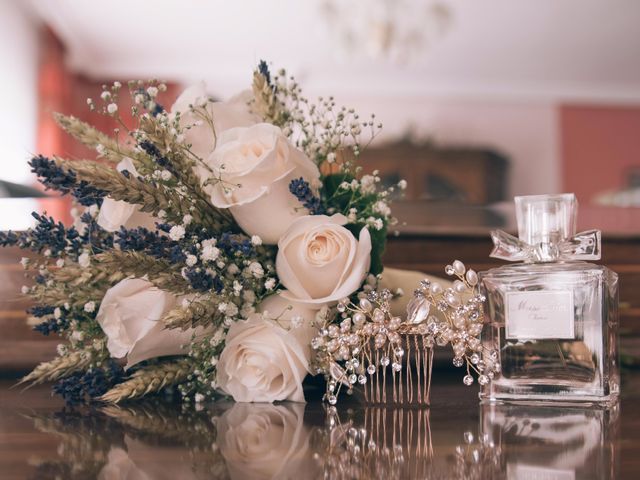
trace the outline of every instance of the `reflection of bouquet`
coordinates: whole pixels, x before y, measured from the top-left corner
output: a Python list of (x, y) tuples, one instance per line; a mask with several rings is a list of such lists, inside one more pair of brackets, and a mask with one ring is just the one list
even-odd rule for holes
[(49, 477), (52, 472), (69, 479), (82, 478), (115, 479), (128, 478), (231, 479), (320, 478), (319, 470), (311, 457), (310, 428), (303, 422), (305, 406), (298, 403), (272, 404), (218, 404), (208, 409), (186, 408), (167, 402), (143, 402), (125, 408), (109, 405), (87, 413), (80, 409), (71, 409), (63, 413), (30, 416), (37, 430), (56, 436), (58, 441), (57, 455), (49, 458), (33, 455), (30, 462), (36, 466), (35, 478)]
[[(121, 116), (123, 87), (118, 81), (103, 90), (100, 101), (87, 100), (91, 110), (112, 117), (119, 125), (113, 138), (72, 117), (56, 116), (62, 128), (98, 153), (98, 161), (35, 157), (29, 163), (44, 187), (75, 197), (75, 224), (69, 228), (44, 215), (33, 214), (38, 224), (26, 233), (0, 233), (0, 245), (15, 245), (41, 254), (38, 260), (22, 259), (36, 285), (22, 288), (36, 303), (29, 311), (36, 330), (48, 335), (54, 332), (67, 340), (54, 360), (39, 365), (23, 382), (57, 381), (53, 389), (72, 402), (91, 397), (114, 402), (143, 396), (168, 387), (177, 387), (185, 399), (204, 400), (221, 392), (241, 401), (304, 400), (301, 383), (310, 370), (311, 340), (316, 334), (316, 316), (326, 325), (341, 318), (335, 306), (376, 287), (387, 228), (392, 222), (388, 201), (391, 189), (404, 188), (405, 181), (384, 191), (376, 175), (363, 175), (356, 163), (363, 146), (358, 139), (365, 130), (373, 137), (379, 126), (349, 110), (337, 108), (331, 97), (312, 104), (303, 97), (297, 84), (283, 73), (273, 77), (263, 61), (253, 75), (253, 92), (245, 92), (226, 102), (213, 102), (200, 86), (187, 89), (168, 111), (157, 100), (165, 86), (156, 82), (130, 82), (134, 128)], [(126, 372), (112, 359), (126, 359)]]

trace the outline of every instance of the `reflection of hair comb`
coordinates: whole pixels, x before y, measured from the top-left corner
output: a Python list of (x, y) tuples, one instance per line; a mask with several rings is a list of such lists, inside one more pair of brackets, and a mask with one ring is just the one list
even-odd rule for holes
[(500, 368), (495, 352), (484, 352), (479, 338), (483, 325), (482, 305), (485, 298), (477, 292), (478, 279), (475, 271), (466, 268), (462, 262), (456, 261), (444, 268), (447, 275), (457, 277), (450, 288), (444, 288), (438, 283), (425, 279), (420, 284), (407, 308), (407, 315), (405, 319), (392, 315), (390, 305), (392, 294), (387, 290), (370, 292), (355, 303), (344, 300), (336, 307), (343, 317), (339, 324), (328, 324), (321, 328), (319, 334), (312, 342), (320, 372), (324, 372), (327, 383), (325, 398), (332, 405), (336, 404), (341, 387), (345, 385), (349, 394), (358, 385), (362, 388), (365, 402), (371, 404), (399, 404), (428, 405), (430, 400), (430, 387), (434, 344), (441, 346), (451, 343), (454, 354), (453, 364), (458, 367), (466, 366), (467, 373), (463, 380), (467, 386), (473, 383), (472, 370), (476, 373), (480, 384), (486, 384)]
[(364, 407), (364, 418), (341, 423), (335, 407), (329, 407), (327, 429), (318, 430), (314, 447), (317, 452), (314, 456), (321, 465), (325, 478), (387, 478), (391, 479), (410, 478), (425, 478), (432, 466), (433, 451), (428, 409), (410, 409), (375, 407)]

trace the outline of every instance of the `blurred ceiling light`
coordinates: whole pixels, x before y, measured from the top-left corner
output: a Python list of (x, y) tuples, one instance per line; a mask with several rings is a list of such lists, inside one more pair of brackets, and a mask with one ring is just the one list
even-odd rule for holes
[(336, 43), (338, 54), (353, 57), (363, 54), (376, 60), (386, 60), (396, 63), (408, 63), (423, 52), (450, 29), (452, 21), (451, 8), (440, 2), (417, 0), (321, 0), (321, 11), (332, 38)]

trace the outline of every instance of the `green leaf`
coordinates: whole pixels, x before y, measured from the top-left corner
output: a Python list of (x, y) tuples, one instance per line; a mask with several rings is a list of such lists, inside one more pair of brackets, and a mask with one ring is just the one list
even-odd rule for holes
[(343, 173), (337, 173), (335, 174), (331, 174), (323, 178), (323, 184), (321, 192), (321, 197), (326, 207), (331, 207), (335, 208), (342, 213), (346, 213), (350, 205), (351, 194), (349, 190), (344, 190), (339, 187), (344, 182), (350, 183), (355, 177), (349, 174)]
[[(385, 228), (378, 230), (368, 228), (370, 235), (372, 244), (370, 273), (376, 275), (383, 272), (383, 267), (382, 258), (386, 245), (387, 229)], [(345, 225), (345, 228), (352, 232), (355, 237), (358, 238), (361, 230), (366, 225), (359, 223), (361, 224), (349, 224)]]

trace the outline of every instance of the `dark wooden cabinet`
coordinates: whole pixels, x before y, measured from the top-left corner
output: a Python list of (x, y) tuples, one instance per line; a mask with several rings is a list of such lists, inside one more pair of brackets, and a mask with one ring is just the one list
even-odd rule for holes
[(363, 170), (368, 173), (378, 170), (383, 184), (390, 186), (403, 179), (408, 179), (408, 185), (404, 197), (406, 201), (440, 200), (461, 202), (476, 205), (484, 205), (505, 199), (507, 182), (508, 162), (506, 157), (492, 150), (460, 147), (442, 147), (429, 143), (418, 144), (408, 141), (401, 141), (368, 148), (361, 155)]
[[(478, 271), (488, 269), (505, 263), (489, 257), (492, 246), (489, 234), (491, 227), (513, 229), (505, 219), (513, 215), (486, 208), (424, 202), (399, 202), (394, 211), (400, 218), (399, 235), (390, 232), (384, 258), (386, 266), (415, 270), (444, 277), (444, 266), (457, 258)], [(581, 216), (588, 226), (603, 225), (603, 262), (620, 275), (620, 300), (621, 332), (628, 352), (640, 354), (640, 270), (640, 211), (619, 211), (593, 212), (586, 209)], [(19, 259), (26, 254), (15, 248), (0, 248), (0, 365), (0, 371), (22, 371), (31, 368), (37, 363), (51, 358), (60, 339), (56, 336), (44, 337), (33, 331), (26, 323), (25, 310), (29, 304), (19, 292), (25, 281)]]

